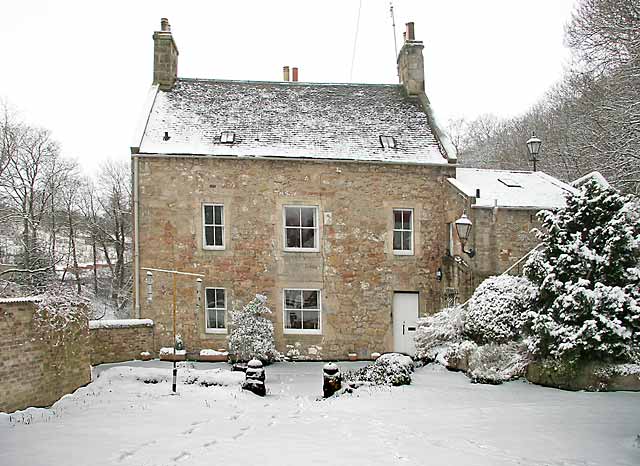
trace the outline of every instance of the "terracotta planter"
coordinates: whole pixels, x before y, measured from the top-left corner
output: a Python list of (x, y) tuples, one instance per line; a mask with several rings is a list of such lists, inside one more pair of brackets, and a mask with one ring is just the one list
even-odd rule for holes
[(186, 359), (186, 354), (180, 354), (176, 355), (172, 354), (161, 354), (160, 356), (160, 360), (165, 361), (185, 361)]
[(139, 357), (140, 360), (144, 361), (148, 361), (153, 359), (153, 355), (149, 353), (141, 353)]
[(357, 361), (358, 359), (358, 357), (356, 353), (349, 353), (348, 356), (349, 360), (352, 361)]
[(228, 360), (228, 355), (199, 355), (197, 360), (204, 362), (227, 362)]

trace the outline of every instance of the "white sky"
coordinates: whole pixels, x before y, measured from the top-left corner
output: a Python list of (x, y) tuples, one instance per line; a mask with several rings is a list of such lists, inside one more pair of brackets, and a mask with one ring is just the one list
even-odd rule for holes
[[(1, 8), (0, 42), (3, 46), (0, 67), (0, 97), (9, 101), (27, 122), (48, 128), (62, 145), (63, 155), (78, 158), (86, 170), (92, 170), (105, 158), (127, 159), (132, 136), (152, 77), (153, 47), (152, 32), (159, 29), (160, 17), (168, 17), (180, 52), (178, 71), (180, 77), (262, 80), (281, 80), (282, 65), (299, 66), (301, 82), (349, 82), (359, 0), (292, 1), (242, 0), (213, 1), (113, 0), (106, 2), (26, 0), (7, 2)], [(485, 112), (507, 117), (524, 112), (560, 77), (569, 55), (563, 44), (564, 25), (568, 20), (575, 0), (395, 0), (397, 39), (400, 48), (405, 22), (414, 20), (417, 40), (423, 40), (427, 93), (441, 122), (458, 115), (472, 118)], [(363, 0), (352, 82), (397, 83), (392, 32), (388, 0)]]

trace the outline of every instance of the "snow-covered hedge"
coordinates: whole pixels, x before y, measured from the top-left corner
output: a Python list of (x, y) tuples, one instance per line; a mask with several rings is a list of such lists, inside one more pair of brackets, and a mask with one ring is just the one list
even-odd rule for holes
[(470, 300), (464, 316), (463, 334), (478, 344), (493, 343), (504, 343), (518, 339), (525, 315), (531, 308), (533, 302), (537, 296), (537, 287), (526, 278), (509, 275), (501, 275), (487, 278), (478, 286)]
[(468, 364), (468, 371), (467, 375), (471, 378), (473, 382), (482, 383), (499, 384), (519, 377), (523, 375), (530, 360), (526, 345), (519, 343), (512, 342), (505, 344), (497, 344), (491, 343), (477, 347), (469, 353)]
[(410, 357), (396, 353), (389, 353), (381, 356), (371, 364), (355, 371), (346, 371), (343, 378), (348, 382), (357, 385), (361, 384), (384, 385), (390, 385), (395, 386), (411, 384), (411, 375), (414, 369), (414, 365), (413, 361)]
[(438, 355), (445, 353), (450, 346), (460, 343), (463, 339), (463, 309), (459, 306), (444, 309), (436, 314), (419, 319), (415, 336), (416, 352), (417, 359), (432, 360), (437, 359)]
[(232, 329), (228, 338), (229, 344), (229, 352), (233, 361), (239, 361), (246, 362), (252, 359), (258, 359), (265, 363), (271, 362), (279, 358), (280, 354), (275, 347), (274, 330), (272, 321), (265, 316), (272, 313), (266, 305), (267, 297), (257, 294), (254, 299), (250, 302), (240, 311), (231, 312), (232, 319), (231, 324)]
[(86, 298), (67, 288), (60, 286), (49, 290), (43, 294), (35, 301), (36, 309), (34, 316), (34, 323), (38, 329), (43, 339), (49, 339), (54, 346), (64, 345), (66, 339), (73, 338), (80, 328), (87, 328), (90, 312), (90, 301)]
[(637, 200), (621, 195), (615, 190), (591, 182), (586, 184), (580, 194), (568, 197), (567, 207), (556, 212), (541, 213), (543, 230), (539, 236), (546, 248), (529, 260), (526, 269), (527, 276), (541, 288), (534, 310), (529, 313), (527, 326), (530, 348), (541, 358), (552, 358), (573, 361), (630, 361), (633, 357), (632, 352), (640, 343), (640, 221), (640, 206)]

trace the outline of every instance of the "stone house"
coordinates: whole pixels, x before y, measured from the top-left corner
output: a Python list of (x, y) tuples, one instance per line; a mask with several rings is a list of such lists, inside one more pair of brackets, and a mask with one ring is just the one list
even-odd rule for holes
[[(477, 204), (484, 197), (468, 195), (473, 184), (461, 183), (454, 149), (436, 123), (424, 86), (423, 43), (415, 39), (413, 23), (409, 23), (398, 59), (400, 85), (307, 83), (288, 79), (288, 67), (283, 82), (233, 81), (177, 78), (178, 50), (166, 19), (154, 36), (154, 64), (153, 83), (140, 128), (131, 149), (134, 187), (134, 316), (153, 319), (156, 346), (172, 346), (172, 282), (168, 276), (154, 275), (153, 302), (145, 299), (144, 268), (161, 268), (203, 274), (203, 303), (197, 307), (197, 284), (192, 277), (179, 276), (175, 283), (177, 299), (176, 325), (189, 351), (225, 348), (230, 310), (238, 309), (257, 293), (267, 295), (279, 351), (307, 359), (342, 359), (352, 352), (365, 359), (375, 352), (393, 351), (412, 352), (416, 318), (439, 310), (446, 290), (460, 281), (458, 265), (447, 266), (449, 258), (462, 255), (449, 227), (467, 206), (479, 223), (495, 227)], [(493, 234), (489, 230), (474, 240), (479, 245)], [(503, 267), (486, 258), (490, 267)], [(521, 253), (515, 249), (507, 261)], [(512, 241), (506, 232), (499, 238)]]

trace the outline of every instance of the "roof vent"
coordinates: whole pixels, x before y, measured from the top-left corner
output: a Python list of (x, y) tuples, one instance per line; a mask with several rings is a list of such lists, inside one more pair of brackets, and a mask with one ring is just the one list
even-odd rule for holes
[(510, 178), (499, 178), (498, 180), (506, 186), (509, 187), (513, 187), (522, 188), (522, 186), (516, 181)]
[(170, 137), (168, 132), (166, 130), (164, 133), (163, 139), (164, 141), (168, 141), (171, 137)]
[(380, 143), (381, 147), (386, 149), (387, 148), (395, 149), (397, 148), (397, 144), (396, 139), (392, 136), (380, 135), (379, 138)]
[(226, 144), (233, 144), (235, 140), (235, 132), (225, 131), (223, 133), (222, 131), (220, 138), (220, 142)]

